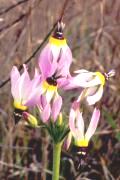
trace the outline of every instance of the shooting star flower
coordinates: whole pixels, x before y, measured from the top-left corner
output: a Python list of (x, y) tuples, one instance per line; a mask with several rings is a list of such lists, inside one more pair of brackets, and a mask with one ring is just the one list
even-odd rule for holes
[(115, 75), (115, 71), (113, 70), (110, 71), (110, 72), (103, 74), (99, 72), (90, 72), (86, 70), (82, 69), (74, 72), (78, 74), (74, 77), (70, 77), (65, 87), (63, 88), (66, 89), (80, 88), (84, 88), (83, 92), (82, 90), (82, 97), (81, 95), (81, 93), (79, 97), (78, 96), (78, 101), (81, 100), (81, 97), (83, 98), (87, 98), (86, 99), (89, 105), (93, 105), (94, 104), (100, 100), (103, 94), (103, 88), (106, 82), (109, 78)]
[(72, 60), (72, 55), (71, 51), (66, 42), (66, 40), (63, 36), (63, 23), (58, 23), (57, 29), (55, 31), (52, 37), (50, 37), (49, 42), (42, 51), (39, 58), (39, 65), (41, 73), (43, 93), (45, 92), (48, 103), (50, 102), (52, 97), (57, 93), (57, 89), (62, 87), (63, 86), (65, 82), (67, 77), (70, 76), (69, 70)]
[(39, 87), (40, 80), (40, 76), (37, 76), (35, 73), (35, 77), (31, 80), (28, 73), (26, 66), (27, 65), (23, 65), (24, 69), (24, 71), (21, 76), (16, 66), (13, 66), (10, 77), (11, 81), (11, 89), (12, 95), (14, 99), (14, 105), (15, 109), (19, 109), (23, 111), (27, 110), (27, 107), (35, 105), (35, 104), (37, 100), (38, 96), (40, 96), (40, 85)]
[(45, 76), (45, 79), (47, 75), (47, 77), (51, 77), (55, 72), (57, 68), (57, 76), (60, 76), (61, 74), (66, 77), (69, 73), (69, 69), (72, 62), (72, 54), (70, 49), (68, 45), (67, 44), (66, 40), (63, 35), (64, 24), (59, 22), (57, 27), (53, 35), (54, 36), (51, 36), (48, 43), (42, 51), (40, 55), (38, 63), (43, 77)]
[(82, 112), (79, 111), (79, 104), (78, 102), (74, 102), (72, 105), (72, 107), (70, 112), (69, 121), (69, 125), (71, 133), (75, 140), (75, 145), (82, 148), (86, 147), (87, 149), (90, 140), (93, 135), (94, 134), (98, 124), (100, 117), (100, 113), (99, 109), (97, 109), (95, 108), (93, 112), (91, 120), (87, 130), (85, 134), (84, 129), (85, 129), (84, 125), (85, 127), (84, 121), (82, 116)]

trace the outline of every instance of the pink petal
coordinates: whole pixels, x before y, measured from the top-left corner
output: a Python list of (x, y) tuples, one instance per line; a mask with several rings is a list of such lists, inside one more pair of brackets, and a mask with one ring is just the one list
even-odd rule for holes
[(45, 123), (49, 120), (51, 111), (50, 104), (47, 104), (43, 110), (40, 114), (41, 114), (41, 117), (44, 123)]
[(76, 135), (76, 131), (75, 122), (76, 114), (73, 108), (71, 108), (69, 118), (69, 127), (71, 131), (71, 132), (75, 138)]
[(66, 89), (71, 89), (80, 87), (85, 88), (96, 86), (101, 84), (101, 82), (98, 76), (95, 76), (95, 73), (86, 71), (84, 70), (80, 70), (83, 72), (79, 72), (81, 73), (77, 75), (68, 79), (68, 82), (65, 88)]
[(70, 146), (72, 139), (72, 134), (73, 133), (69, 132), (68, 136), (65, 142), (65, 149), (68, 150)]
[(26, 100), (27, 99), (29, 94), (31, 91), (31, 83), (29, 75), (27, 70), (26, 65), (23, 65), (24, 69), (24, 71), (19, 80), (18, 84), (19, 88), (19, 92), (21, 100)]
[(52, 54), (51, 45), (48, 43), (42, 51), (39, 58), (39, 61), (38, 61), (41, 72), (43, 77), (46, 79), (46, 77), (49, 77), (51, 73), (52, 63), (53, 55)]
[(51, 114), (54, 121), (55, 122), (60, 112), (62, 104), (62, 100), (61, 96), (57, 95), (57, 98), (56, 96), (53, 102), (52, 108), (52, 112), (51, 113), (53, 114)]
[(77, 110), (76, 120), (77, 118), (76, 125), (77, 130), (78, 129), (79, 133), (78, 137), (79, 135), (79, 138), (83, 138), (84, 136), (84, 121), (82, 116), (82, 112), (78, 111)]
[(95, 108), (93, 112), (93, 113), (89, 126), (85, 135), (85, 140), (86, 138), (89, 142), (89, 140), (95, 132), (96, 129), (100, 118), (100, 110)]
[(12, 66), (14, 67), (12, 68), (10, 76), (11, 80), (11, 81), (12, 86), (15, 82), (16, 84), (16, 81), (20, 78), (20, 74), (16, 66)]
[(10, 77), (11, 81), (11, 92), (14, 99), (18, 98), (19, 100), (19, 94), (18, 87), (18, 83), (20, 76), (20, 74), (16, 66), (13, 66), (12, 70), (11, 71)]
[(42, 92), (42, 91), (41, 87), (37, 86), (39, 87), (33, 89), (31, 92), (32, 93), (28, 96), (28, 100), (27, 98), (25, 102), (24, 100), (24, 104), (27, 106), (31, 106), (29, 107), (34, 106), (37, 104)]
[(70, 49), (67, 45), (62, 48), (62, 53), (61, 58), (58, 64), (58, 71), (62, 72), (59, 74), (62, 74), (64, 78), (65, 75), (65, 77), (69, 75), (70, 73), (69, 72), (70, 66), (72, 62), (72, 54)]
[(80, 113), (79, 108), (79, 102), (75, 101), (72, 105), (71, 112), (70, 110), (69, 125), (70, 129), (75, 139), (79, 139), (79, 140), (84, 138), (84, 122), (82, 117), (82, 113)]

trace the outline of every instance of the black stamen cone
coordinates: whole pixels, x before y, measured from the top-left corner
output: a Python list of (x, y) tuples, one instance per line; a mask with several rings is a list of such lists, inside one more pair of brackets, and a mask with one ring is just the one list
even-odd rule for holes
[(15, 108), (14, 111), (14, 116), (15, 124), (16, 124), (21, 120), (22, 116), (22, 113), (25, 111)]
[(56, 77), (55, 79), (52, 75), (52, 77), (48, 77), (46, 80), (49, 85), (57, 86), (57, 82)]
[(54, 38), (62, 40), (63, 39), (64, 39), (63, 33), (64, 25), (62, 22), (58, 22), (57, 28), (55, 30), (53, 36)]

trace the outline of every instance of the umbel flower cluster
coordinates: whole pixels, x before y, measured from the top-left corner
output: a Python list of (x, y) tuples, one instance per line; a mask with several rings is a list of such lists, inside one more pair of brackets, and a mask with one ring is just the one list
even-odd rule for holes
[[(35, 69), (34, 77), (31, 79), (28, 72), (28, 69), (24, 63), (23, 67), (24, 71), (21, 75), (16, 66), (13, 66), (10, 77), (11, 77), (11, 90), (14, 101), (13, 103), (14, 107), (14, 114), (16, 123), (24, 119), (28, 124), (34, 128), (42, 124), (46, 127), (55, 144), (63, 141), (68, 134), (67, 143), (67, 149), (73, 141), (75, 145), (81, 148), (88, 147), (89, 141), (96, 129), (100, 118), (100, 111), (96, 106), (94, 109), (88, 128), (86, 132), (84, 132), (85, 126), (81, 109), (81, 102), (86, 101), (90, 105), (95, 105), (102, 97), (105, 84), (108, 79), (116, 73), (112, 70), (108, 73), (103, 74), (99, 71), (95, 72), (91, 72), (84, 69), (80, 69), (74, 72), (74, 77), (70, 73), (70, 68), (72, 61), (72, 53), (63, 35), (63, 28), (64, 26), (62, 22), (59, 22), (58, 25), (53, 34), (49, 39), (49, 41), (40, 54), (38, 61), (38, 68)], [(80, 91), (79, 94), (71, 104), (71, 106), (68, 121), (63, 119), (62, 111), (63, 99), (59, 93), (59, 89), (60, 90), (66, 91), (72, 89), (76, 89)], [(37, 118), (28, 112), (30, 107), (37, 108), (39, 115)]]

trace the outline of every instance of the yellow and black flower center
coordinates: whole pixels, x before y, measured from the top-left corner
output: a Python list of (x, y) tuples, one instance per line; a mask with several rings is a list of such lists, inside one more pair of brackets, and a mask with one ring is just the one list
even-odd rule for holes
[(28, 107), (23, 105), (21, 105), (23, 104), (17, 101), (14, 101), (13, 105), (14, 107), (14, 114), (15, 124), (16, 124), (21, 120), (23, 112), (26, 111), (27, 111)]
[(15, 108), (14, 111), (14, 116), (15, 124), (16, 124), (21, 120), (23, 112), (25, 111), (20, 109)]
[(46, 80), (48, 84), (53, 86), (57, 86), (57, 80), (53, 75), (52, 77), (48, 77)]

